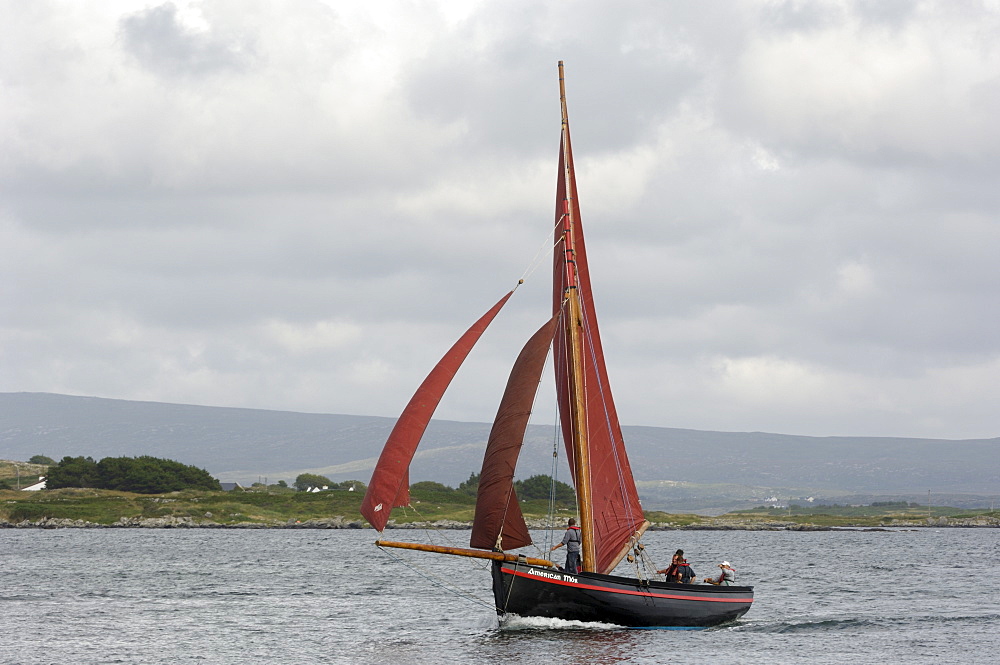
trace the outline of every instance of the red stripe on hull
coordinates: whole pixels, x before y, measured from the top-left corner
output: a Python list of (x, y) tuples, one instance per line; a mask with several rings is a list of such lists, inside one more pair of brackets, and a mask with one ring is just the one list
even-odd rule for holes
[(694, 596), (682, 594), (671, 594), (637, 591), (571, 582), (549, 578), (543, 578), (520, 571), (514, 571), (502, 567), (503, 573), (533, 580), (533, 581), (582, 589), (592, 590), (627, 595), (632, 595), (646, 597), (707, 602), (740, 603), (748, 604), (753, 602), (753, 597), (723, 598), (715, 598), (700, 596)]

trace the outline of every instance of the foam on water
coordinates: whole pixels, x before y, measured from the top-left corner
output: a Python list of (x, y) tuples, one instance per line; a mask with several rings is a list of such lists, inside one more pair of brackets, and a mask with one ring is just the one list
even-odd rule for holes
[(554, 618), (532, 617), (524, 617), (514, 614), (507, 614), (500, 623), (500, 629), (509, 631), (524, 630), (621, 630), (622, 626), (607, 623), (595, 622), (586, 622)]

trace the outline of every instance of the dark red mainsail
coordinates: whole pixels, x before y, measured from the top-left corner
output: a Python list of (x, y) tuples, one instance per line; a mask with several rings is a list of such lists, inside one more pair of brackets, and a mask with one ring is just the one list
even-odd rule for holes
[(512, 290), (498, 301), (492, 308), (470, 327), (442, 358), (418, 388), (394, 426), (377, 463), (361, 507), (361, 513), (376, 530), (381, 532), (386, 527), (392, 507), (409, 505), (408, 480), (408, 469), (420, 440), (444, 392), (473, 347), (512, 294)]
[(514, 364), (490, 434), (480, 476), (475, 515), (470, 544), (473, 548), (507, 550), (523, 547), (532, 542), (522, 515), (513, 486), (514, 472), (535, 397), (555, 329), (556, 317), (553, 317), (532, 336), (523, 348)]

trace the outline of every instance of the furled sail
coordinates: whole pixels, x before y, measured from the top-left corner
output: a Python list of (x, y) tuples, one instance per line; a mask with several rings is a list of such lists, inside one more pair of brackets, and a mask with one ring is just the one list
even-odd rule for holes
[(514, 364), (490, 434), (480, 476), (475, 516), (470, 544), (473, 548), (507, 550), (526, 546), (532, 542), (513, 487), (513, 476), (538, 386), (552, 340), (557, 317), (553, 317), (532, 336), (523, 348)]
[(361, 513), (377, 531), (382, 531), (387, 523), (392, 507), (409, 505), (408, 470), (418, 444), (444, 392), (473, 347), (511, 295), (511, 291), (498, 301), (492, 308), (470, 327), (442, 358), (418, 388), (394, 426), (377, 463), (361, 507)]
[[(561, 245), (554, 254), (553, 312), (564, 310), (569, 285), (574, 280), (581, 304), (582, 374), (592, 496), (593, 528), (596, 554), (595, 571), (609, 574), (628, 550), (631, 538), (646, 526), (626, 452), (608, 378), (593, 299), (572, 159), (568, 122), (564, 119), (564, 128), (559, 161), (559, 172), (556, 200), (556, 232), (567, 228)], [(570, 409), (571, 389), (568, 376), (569, 326), (578, 324), (565, 317), (560, 320), (554, 344), (557, 395), (565, 443), (575, 484), (579, 486), (572, 440), (573, 422)]]

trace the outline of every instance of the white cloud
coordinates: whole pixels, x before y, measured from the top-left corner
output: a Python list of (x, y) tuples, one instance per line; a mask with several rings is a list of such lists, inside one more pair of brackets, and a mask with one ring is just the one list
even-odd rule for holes
[(781, 404), (788, 408), (811, 406), (831, 392), (830, 380), (815, 368), (811, 368), (803, 363), (788, 359), (764, 356), (736, 358), (718, 358), (713, 361), (719, 390), (725, 398), (748, 404), (764, 405)]
[(266, 339), (271, 340), (284, 350), (292, 354), (307, 353), (314, 353), (346, 346), (358, 342), (363, 332), (359, 326), (351, 322), (323, 321), (314, 322), (308, 325), (296, 325), (288, 322), (272, 320), (264, 324), (262, 331)]
[[(924, 3), (910, 19), (895, 25), (873, 24), (843, 4), (829, 20), (807, 27), (761, 29), (751, 39), (732, 76), (733, 89), (739, 96), (739, 113), (786, 149), (807, 150), (824, 144), (845, 158), (863, 159), (910, 156), (980, 158), (985, 147), (995, 153), (999, 136), (994, 120), (1000, 56), (995, 37), (1000, 21), (996, 11), (964, 12), (951, 3)], [(822, 3), (830, 10), (839, 3)]]

